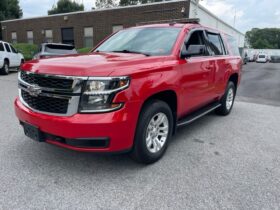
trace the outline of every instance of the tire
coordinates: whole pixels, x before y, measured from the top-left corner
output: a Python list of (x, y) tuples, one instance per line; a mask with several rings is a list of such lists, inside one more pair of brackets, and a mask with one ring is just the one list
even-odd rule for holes
[(0, 74), (4, 75), (8, 75), (9, 73), (9, 64), (5, 59), (3, 66), (0, 70)]
[(170, 139), (172, 135), (173, 125), (173, 115), (171, 110), (167, 103), (159, 100), (152, 100), (145, 104), (140, 114), (134, 140), (134, 145), (132, 151), (130, 155), (135, 161), (146, 164), (150, 164), (155, 162), (159, 160), (164, 154), (167, 148)]
[(225, 116), (229, 114), (230, 114), (231, 111), (233, 107), (236, 93), (236, 88), (233, 82), (231, 81), (230, 80), (227, 86), (226, 91), (220, 102), (221, 102), (221, 106), (217, 109), (216, 108), (216, 113), (219, 115)]

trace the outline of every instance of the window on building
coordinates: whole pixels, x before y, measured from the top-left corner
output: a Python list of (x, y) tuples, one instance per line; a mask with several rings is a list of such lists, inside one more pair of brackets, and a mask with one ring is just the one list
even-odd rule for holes
[(0, 42), (0, 51), (3, 51), (1, 52), (5, 51), (4, 48), (4, 46), (2, 42)]
[(27, 31), (27, 40), (28, 44), (33, 44), (34, 43), (33, 40), (33, 31)]
[(4, 44), (7, 52), (11, 52), (11, 50), (8, 44), (6, 43)]
[(52, 43), (53, 41), (53, 31), (51, 30), (45, 30), (45, 42), (48, 43)]
[(114, 25), (112, 28), (113, 33), (114, 33), (118, 31), (123, 29), (123, 25)]
[(17, 43), (17, 33), (16, 32), (13, 32), (11, 33), (12, 43)]
[(218, 34), (207, 33), (208, 38), (211, 51), (212, 51), (211, 54), (216, 55), (224, 55), (225, 53), (222, 41), (220, 35)]
[(85, 27), (84, 30), (84, 47), (89, 47), (87, 48), (93, 47), (93, 28), (91, 27)]

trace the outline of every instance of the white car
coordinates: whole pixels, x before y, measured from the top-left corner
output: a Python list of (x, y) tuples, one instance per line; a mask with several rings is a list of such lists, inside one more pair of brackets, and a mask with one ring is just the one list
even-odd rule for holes
[(24, 62), (24, 58), (22, 54), (17, 51), (13, 46), (6, 42), (0, 41), (0, 74), (4, 74), (5, 75), (9, 74), (10, 69), (18, 69), (23, 62)]
[(258, 63), (265, 63), (269, 60), (268, 59), (267, 55), (263, 54), (259, 54), (256, 61)]

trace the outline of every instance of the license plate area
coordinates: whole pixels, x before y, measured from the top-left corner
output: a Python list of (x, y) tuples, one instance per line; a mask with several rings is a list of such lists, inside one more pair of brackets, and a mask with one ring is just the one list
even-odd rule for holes
[(25, 135), (33, 140), (40, 142), (43, 142), (44, 140), (44, 136), (43, 134), (38, 127), (32, 125), (27, 123), (23, 123), (23, 126)]

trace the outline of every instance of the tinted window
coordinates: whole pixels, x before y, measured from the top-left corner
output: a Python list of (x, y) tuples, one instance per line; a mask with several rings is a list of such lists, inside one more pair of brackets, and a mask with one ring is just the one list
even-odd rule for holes
[(239, 51), (237, 42), (235, 38), (231, 36), (227, 35), (226, 37), (227, 37), (228, 44), (230, 48), (230, 52), (231, 51), (233, 55), (238, 56), (240, 56), (240, 52)]
[(3, 43), (0, 43), (0, 51), (5, 51), (4, 48)]
[(6, 43), (4, 44), (7, 52), (11, 52), (9, 45)]
[(182, 28), (146, 28), (135, 28), (124, 30), (118, 32), (107, 40), (99, 47), (98, 47), (96, 51), (105, 52), (119, 52), (121, 51), (142, 53), (152, 55), (166, 55), (170, 54), (178, 35)]
[(11, 44), (10, 46), (13, 53), (17, 53), (17, 52)]
[(220, 35), (216, 34), (208, 33), (207, 35), (208, 37), (210, 48), (213, 54), (216, 55), (221, 55), (225, 54), (224, 51), (223, 45), (221, 40)]
[[(186, 44), (184, 44), (183, 48), (183, 52), (185, 49), (186, 51), (188, 50), (190, 45), (205, 45), (205, 39), (204, 32), (202, 31), (197, 31), (193, 32), (189, 38), (187, 36)], [(208, 51), (207, 53), (204, 55), (208, 55)]]
[(45, 52), (55, 54), (75, 54), (78, 52), (76, 51), (74, 46), (62, 45), (57, 45), (49, 44), (45, 46)]

